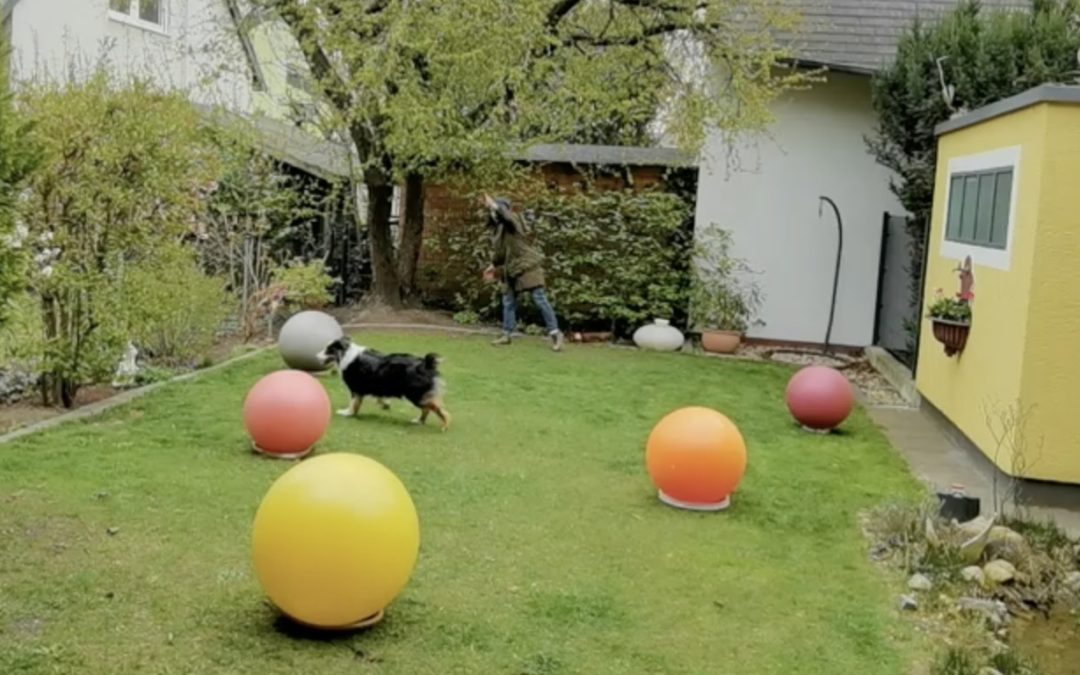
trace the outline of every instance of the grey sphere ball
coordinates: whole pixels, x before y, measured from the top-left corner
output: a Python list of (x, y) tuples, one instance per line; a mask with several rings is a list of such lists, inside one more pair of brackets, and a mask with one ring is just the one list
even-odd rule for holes
[(311, 372), (324, 371), (327, 367), (315, 357), (327, 346), (344, 335), (344, 331), (336, 319), (327, 314), (317, 311), (304, 311), (291, 316), (283, 326), (278, 337), (279, 350), (284, 361), (291, 368)]

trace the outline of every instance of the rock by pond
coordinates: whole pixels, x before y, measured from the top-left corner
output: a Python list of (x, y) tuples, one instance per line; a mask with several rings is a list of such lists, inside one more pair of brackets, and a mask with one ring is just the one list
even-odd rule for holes
[(970, 566), (960, 570), (961, 577), (964, 581), (977, 583), (982, 586), (985, 582), (985, 575), (981, 567), (975, 566)]
[(1010, 562), (1003, 560), (994, 560), (983, 566), (983, 571), (989, 581), (998, 584), (1006, 583), (1013, 580), (1016, 576), (1016, 569)]

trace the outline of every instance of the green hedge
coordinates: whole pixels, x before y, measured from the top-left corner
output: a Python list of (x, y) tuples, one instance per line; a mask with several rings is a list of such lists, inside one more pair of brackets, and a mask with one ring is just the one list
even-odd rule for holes
[[(676, 323), (684, 323), (689, 289), (689, 265), (692, 246), (692, 206), (678, 195), (656, 191), (617, 191), (570, 194), (547, 192), (518, 206), (532, 230), (532, 235), (547, 255), (546, 270), (549, 293), (563, 324), (574, 330), (610, 330), (624, 336), (654, 317), (672, 318)], [(441, 265), (424, 270), (426, 285), (438, 289), (426, 297), (429, 302), (478, 319), (495, 320), (499, 315), (500, 286), (484, 284), (479, 276), (490, 255), (490, 235), (478, 219), (462, 227), (442, 229), (425, 242)], [(523, 322), (537, 321), (534, 311), (524, 303), (521, 312)]]

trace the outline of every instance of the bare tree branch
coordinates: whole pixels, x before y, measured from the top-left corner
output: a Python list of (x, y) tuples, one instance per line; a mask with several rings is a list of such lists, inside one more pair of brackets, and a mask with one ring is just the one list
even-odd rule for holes
[[(302, 8), (297, 0), (282, 0), (276, 4), (279, 14), (293, 32), (311, 70), (324, 94), (334, 107), (347, 118), (353, 101), (345, 83), (335, 69), (331, 60), (319, 42), (313, 25), (307, 21)], [(371, 157), (374, 147), (374, 136), (369, 128), (348, 119), (348, 127), (361, 164), (366, 164)]]

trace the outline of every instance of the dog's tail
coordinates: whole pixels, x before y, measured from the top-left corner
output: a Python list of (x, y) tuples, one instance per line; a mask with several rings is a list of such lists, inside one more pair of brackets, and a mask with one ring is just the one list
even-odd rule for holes
[(442, 361), (441, 357), (434, 353), (429, 353), (423, 358), (424, 367), (428, 370), (433, 372), (437, 371), (438, 367)]

